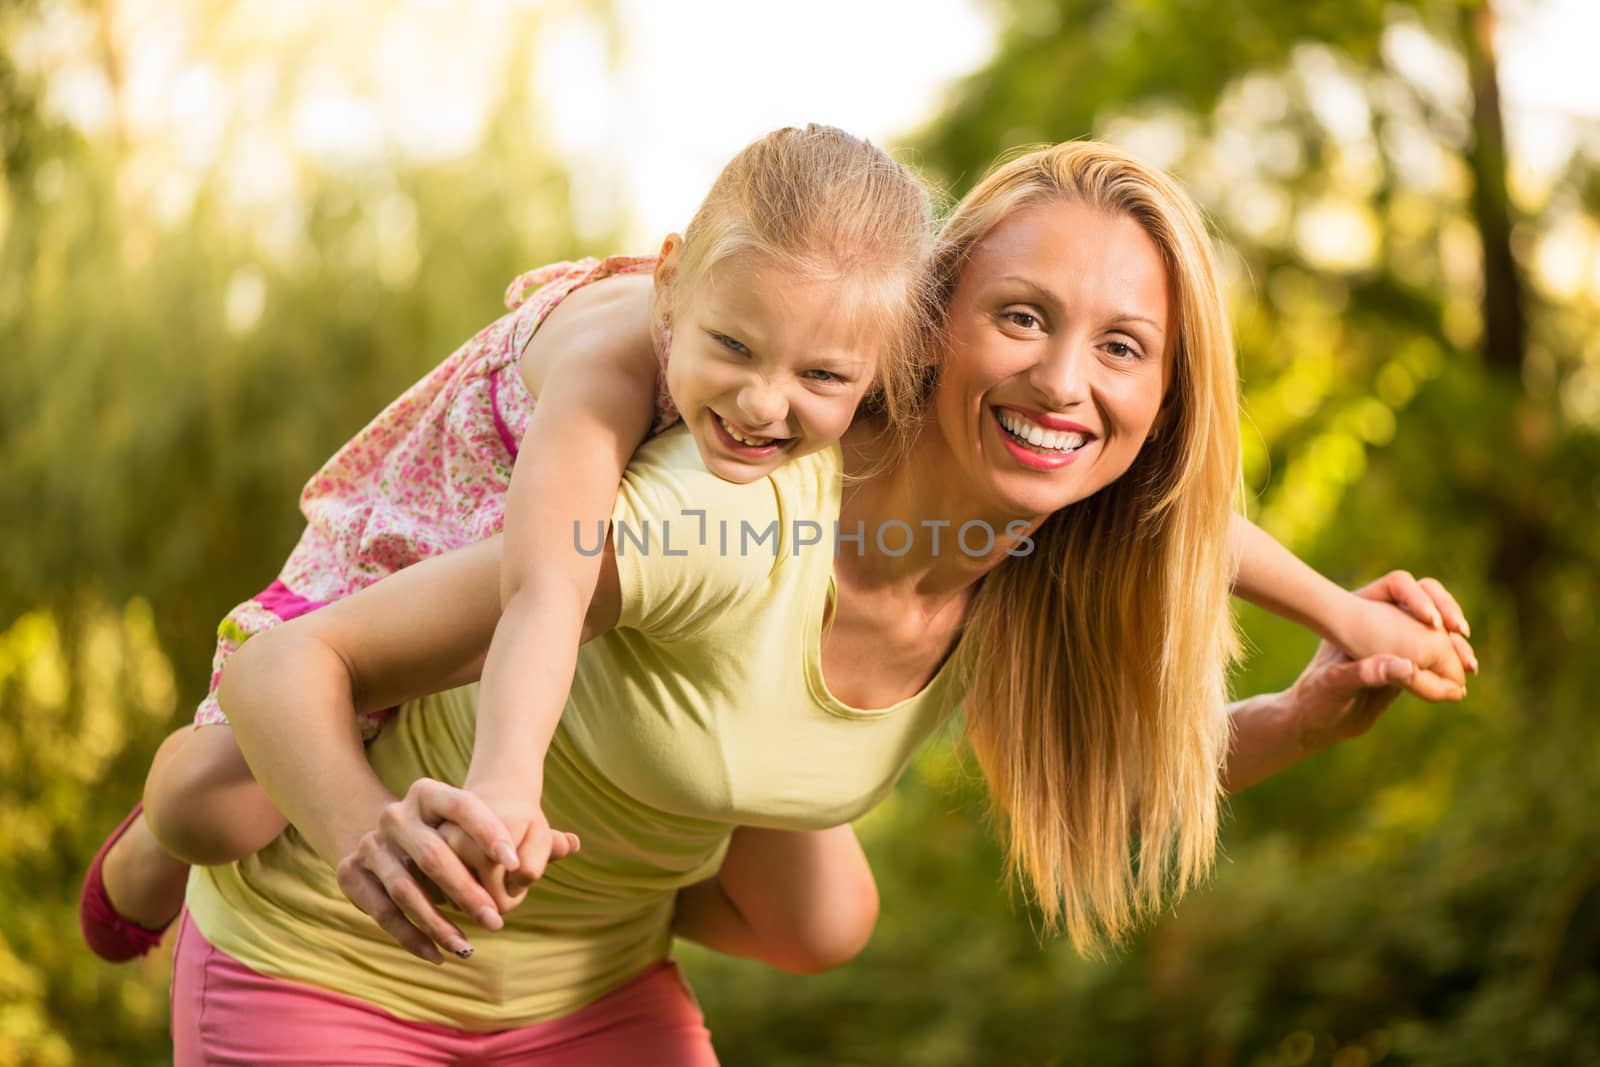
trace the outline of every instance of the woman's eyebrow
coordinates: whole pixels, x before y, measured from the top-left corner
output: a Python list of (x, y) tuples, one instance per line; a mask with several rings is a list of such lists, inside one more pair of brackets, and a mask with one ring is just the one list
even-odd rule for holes
[[(1050, 289), (1033, 279), (1020, 275), (1010, 274), (999, 277), (998, 282), (1012, 284), (1029, 290), (1032, 295), (1042, 303), (1060, 306), (1060, 300)], [(1141, 323), (1152, 329), (1157, 335), (1164, 336), (1166, 332), (1160, 323), (1146, 315), (1127, 310), (1114, 313), (1109, 320), (1112, 324)]]
[(1147, 316), (1130, 312), (1117, 313), (1110, 322), (1119, 325), (1125, 323), (1140, 323), (1146, 325), (1157, 334), (1164, 336), (1165, 330), (1159, 323)]
[(1054, 304), (1059, 304), (1059, 299), (1050, 289), (1032, 278), (1013, 274), (1007, 274), (996, 280), (1001, 283), (1009, 283), (1025, 288), (1042, 301)]

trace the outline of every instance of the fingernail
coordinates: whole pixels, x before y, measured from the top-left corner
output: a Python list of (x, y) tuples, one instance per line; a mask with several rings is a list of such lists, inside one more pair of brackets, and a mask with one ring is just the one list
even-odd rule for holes
[(480, 924), (491, 930), (498, 930), (502, 922), (498, 911), (492, 907), (487, 906), (477, 911), (476, 916)]
[(1461, 619), (1461, 628), (1463, 636), (1470, 638), (1471, 632), (1470, 625), (1464, 617)]
[(462, 960), (468, 959), (474, 954), (474, 947), (467, 943), (463, 943), (453, 949), (455, 955)]
[(1443, 623), (1442, 616), (1435, 610), (1432, 615), (1432, 624), (1435, 629), (1443, 629)]
[(495, 860), (509, 869), (515, 870), (518, 865), (518, 857), (515, 851), (508, 843), (500, 842), (494, 846), (492, 853)]

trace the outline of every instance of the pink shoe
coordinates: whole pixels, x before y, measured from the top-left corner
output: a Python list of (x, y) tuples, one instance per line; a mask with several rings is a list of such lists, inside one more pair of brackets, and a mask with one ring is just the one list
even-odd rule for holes
[(102, 876), (102, 868), (106, 855), (143, 811), (141, 801), (105, 841), (94, 858), (85, 877), (79, 900), (80, 927), (84, 941), (96, 955), (109, 962), (118, 963), (144, 956), (158, 945), (171, 920), (158, 929), (152, 930), (138, 925), (118, 913), (107, 895)]

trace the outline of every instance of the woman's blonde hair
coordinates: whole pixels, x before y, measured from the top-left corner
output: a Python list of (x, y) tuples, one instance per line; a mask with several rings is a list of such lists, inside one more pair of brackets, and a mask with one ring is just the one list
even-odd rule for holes
[(1039, 149), (1000, 165), (962, 200), (944, 227), (932, 261), (936, 324), (974, 248), (1004, 219), (1032, 205), (1064, 201), (1081, 203), (1136, 220), (1158, 246), (1167, 268), (1178, 329), (1171, 380), (1155, 432), (1125, 475), (1095, 495), (1052, 514), (1034, 535), (1033, 553), (1007, 559), (983, 580), (966, 631), (970, 694), (965, 706), (966, 733), (990, 785), (993, 805), (1008, 830), (1009, 871), (1024, 880), (1050, 929), (1064, 927), (1081, 952), (1125, 936), (1138, 921), (1207, 873), (1215, 857), (1221, 770), (1230, 736), (1224, 710), (1227, 670), (1237, 647), (1229, 603), (1233, 565), (1225, 540), (1239, 488), (1237, 377), (1231, 335), (1204, 220), (1187, 195), (1166, 175), (1105, 144), (1075, 142)]
[(807, 278), (838, 282), (844, 289), (843, 306), (880, 354), (877, 383), (870, 400), (897, 427), (907, 427), (915, 409), (926, 354), (920, 320), (925, 308), (926, 261), (934, 233), (932, 199), (926, 186), (906, 167), (869, 142), (830, 126), (777, 129), (747, 146), (724, 167), (684, 233), (674, 275), (656, 291), (657, 316), (670, 323), (673, 308), (719, 264), (738, 258), (776, 266)]

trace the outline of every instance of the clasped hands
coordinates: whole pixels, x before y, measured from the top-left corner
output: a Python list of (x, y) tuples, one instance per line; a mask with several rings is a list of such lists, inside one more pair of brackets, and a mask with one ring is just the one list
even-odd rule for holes
[(521, 904), (532, 884), (543, 876), (547, 865), (578, 852), (581, 843), (575, 834), (552, 829), (540, 809), (538, 786), (461, 788), (426, 777), (413, 782), (403, 797), (385, 806), (378, 821), (336, 865), (338, 881), (345, 894), (409, 952), (436, 965), (445, 962), (440, 947), (465, 960), (475, 951), (460, 927), (439, 910), (440, 903), (450, 901), (488, 930), (500, 930), (504, 914)]

